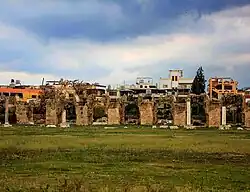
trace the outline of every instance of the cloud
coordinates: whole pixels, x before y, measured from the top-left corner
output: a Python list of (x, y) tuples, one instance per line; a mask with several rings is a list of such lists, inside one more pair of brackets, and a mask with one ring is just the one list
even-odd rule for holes
[[(1, 76), (0, 80), (10, 79), (10, 76), (16, 76), (27, 82), (40, 82), (43, 77), (50, 79), (53, 78), (58, 79), (62, 77), (90, 80), (102, 83), (111, 84), (117, 84), (121, 83), (125, 80), (128, 82), (134, 82), (137, 76), (152, 75), (156, 82), (161, 77), (168, 76), (168, 68), (183, 68), (187, 76), (193, 76), (197, 67), (200, 65), (204, 66), (207, 77), (216, 75), (223, 76), (233, 75), (236, 78), (240, 79), (242, 85), (246, 85), (250, 80), (248, 75), (242, 76), (241, 74), (244, 70), (249, 68), (250, 54), (249, 55), (250, 23), (250, 6), (232, 8), (222, 11), (222, 5), (215, 9), (209, 8), (205, 9), (201, 3), (197, 8), (209, 13), (202, 15), (199, 20), (194, 20), (192, 15), (178, 14), (177, 18), (173, 19), (170, 23), (174, 21), (175, 27), (171, 28), (171, 34), (167, 28), (169, 25), (158, 27), (150, 31), (153, 33), (136, 33), (137, 35), (124, 38), (119, 38), (115, 37), (111, 40), (107, 41), (102, 41), (98, 38), (94, 38), (84, 35), (72, 38), (60, 36), (56, 37), (48, 33), (49, 39), (43, 39), (45, 37), (32, 28), (16, 25), (14, 21), (4, 22), (0, 22), (0, 68), (5, 75)], [(137, 1), (137, 6), (130, 7), (127, 11), (123, 11), (127, 5), (121, 6), (121, 0), (119, 3), (109, 0), (108, 4), (102, 3), (96, 0), (93, 5), (89, 1), (83, 1), (90, 4), (94, 7), (86, 13), (94, 17), (92, 19), (98, 16), (98, 10), (106, 6), (106, 15), (103, 20), (110, 22), (107, 28), (110, 26), (120, 30), (119, 27), (124, 22), (118, 23), (124, 19), (125, 24), (134, 25), (133, 21), (125, 15), (131, 12), (131, 15), (136, 14), (137, 7), (141, 13), (146, 15), (155, 10), (148, 10), (153, 1)], [(35, 21), (37, 16), (39, 21), (40, 17), (53, 16), (67, 18), (69, 23), (73, 11), (67, 7), (67, 2), (63, 1), (57, 5), (48, 0), (48, 4), (44, 4), (46, 12), (36, 12), (37, 7), (24, 14), (21, 19), (26, 21), (30, 19)], [(75, 33), (74, 28), (78, 25), (73, 22), (67, 30), (73, 37)], [(117, 18), (110, 15), (110, 9), (115, 11)], [(54, 13), (51, 8), (56, 5), (60, 7)], [(93, 28), (96, 34), (102, 32), (99, 28)], [(161, 15), (159, 20), (155, 20), (157, 24), (161, 23), (161, 17), (166, 17)], [(55, 29), (55, 34), (60, 33), (60, 22), (59, 29)], [(80, 12), (80, 8), (75, 11), (76, 15)], [(156, 0), (156, 4), (160, 5), (160, 1)], [(110, 31), (103, 32), (107, 33), (111, 36)], [(67, 10), (65, 15), (62, 10)], [(139, 25), (140, 30), (144, 28)], [(113, 5), (110, 8), (106, 5)], [(221, 10), (215, 13), (214, 10)], [(149, 26), (152, 27), (151, 23), (149, 22)], [(235, 70), (239, 73), (234, 74)], [(77, 1), (80, 7), (80, 1)], [(170, 1), (168, 3), (173, 6)], [(153, 15), (153, 19), (157, 16)], [(139, 21), (136, 17), (135, 20)]]
[(207, 1), (195, 0), (111, 0), (78, 0), (72, 1), (68, 0), (54, 1), (46, 0), (42, 1), (34, 0), (20, 0), (18, 1), (2, 1), (0, 9), (0, 16), (2, 19), (40, 35), (44, 39), (48, 40), (52, 38), (65, 38), (80, 37), (93, 40), (110, 41), (118, 40), (128, 37), (134, 38), (139, 36), (148, 35), (156, 32), (169, 33), (174, 33), (176, 29), (175, 24), (179, 17), (183, 16), (191, 16), (192, 20), (201, 18), (202, 15), (211, 14), (235, 6), (243, 6), (249, 4), (249, 0), (211, 0)]

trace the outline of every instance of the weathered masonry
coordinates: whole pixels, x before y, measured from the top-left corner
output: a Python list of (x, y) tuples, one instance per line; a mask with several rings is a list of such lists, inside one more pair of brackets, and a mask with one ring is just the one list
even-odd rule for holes
[(44, 87), (44, 95), (38, 99), (31, 100), (27, 102), (22, 101), (17, 97), (7, 97), (1, 96), (0, 101), (1, 107), (0, 111), (1, 115), (1, 123), (7, 127), (16, 124), (30, 124), (34, 125), (43, 124), (49, 126), (53, 126), (68, 127), (72, 124), (79, 126), (96, 125), (124, 125), (128, 124), (145, 125), (174, 125), (182, 127), (197, 126), (217, 127), (229, 125), (245, 127), (250, 127), (250, 105), (244, 103), (244, 97), (237, 95), (228, 95), (219, 99), (211, 99), (204, 95), (190, 95), (187, 97), (163, 96), (157, 98), (151, 97), (144, 97), (123, 94), (125, 95), (110, 96), (107, 92), (103, 94), (95, 92), (89, 88), (89, 85), (83, 83), (73, 84), (68, 84), (64, 82), (60, 85), (55, 87)]

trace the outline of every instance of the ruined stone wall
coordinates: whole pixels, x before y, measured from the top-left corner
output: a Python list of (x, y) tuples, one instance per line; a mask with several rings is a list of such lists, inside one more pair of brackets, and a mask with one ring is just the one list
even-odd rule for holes
[(25, 102), (19, 101), (17, 102), (16, 103), (16, 113), (15, 111), (16, 115), (17, 123), (20, 124), (28, 124), (29, 122), (29, 120), (27, 114), (28, 110), (27, 112), (27, 104)]
[(218, 101), (208, 101), (207, 106), (206, 104), (207, 122), (207, 126), (210, 127), (220, 127), (221, 123), (221, 103)]
[(174, 125), (179, 126), (185, 126), (186, 124), (186, 113), (187, 109), (186, 107), (186, 103), (174, 103), (173, 116), (173, 121)]
[(57, 110), (56, 101), (53, 99), (48, 99), (46, 102), (46, 125), (58, 125), (59, 122), (58, 121)]
[(140, 117), (140, 124), (143, 125), (153, 125), (155, 122), (155, 109), (154, 102), (150, 101), (144, 101), (139, 105)]

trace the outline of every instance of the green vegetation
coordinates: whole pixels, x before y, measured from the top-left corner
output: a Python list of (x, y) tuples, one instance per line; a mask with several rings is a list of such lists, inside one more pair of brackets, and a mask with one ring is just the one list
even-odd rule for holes
[(193, 81), (192, 87), (191, 89), (191, 93), (193, 93), (197, 95), (199, 95), (206, 92), (205, 90), (206, 84), (205, 76), (204, 75), (204, 71), (202, 67), (199, 67), (197, 71), (197, 73)]
[(158, 130), (147, 127), (126, 129), (122, 128), (105, 130), (103, 127), (73, 128), (68, 129), (33, 127), (0, 128), (0, 157), (1, 161), (0, 174), (0, 191), (250, 191), (250, 134), (245, 131), (192, 130)]

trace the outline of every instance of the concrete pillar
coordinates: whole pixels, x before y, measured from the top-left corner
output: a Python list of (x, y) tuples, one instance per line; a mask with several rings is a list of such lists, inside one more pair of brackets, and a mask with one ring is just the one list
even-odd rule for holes
[(9, 98), (6, 98), (5, 105), (5, 122), (4, 127), (10, 127), (11, 125), (9, 123)]
[(224, 105), (222, 108), (222, 124), (223, 126), (226, 125), (226, 108)]
[(63, 110), (62, 115), (62, 124), (61, 122), (60, 127), (66, 128), (69, 127), (69, 124), (67, 123), (66, 114), (67, 113), (66, 110)]
[(186, 103), (187, 107), (187, 126), (191, 126), (191, 100), (189, 99), (188, 98)]

